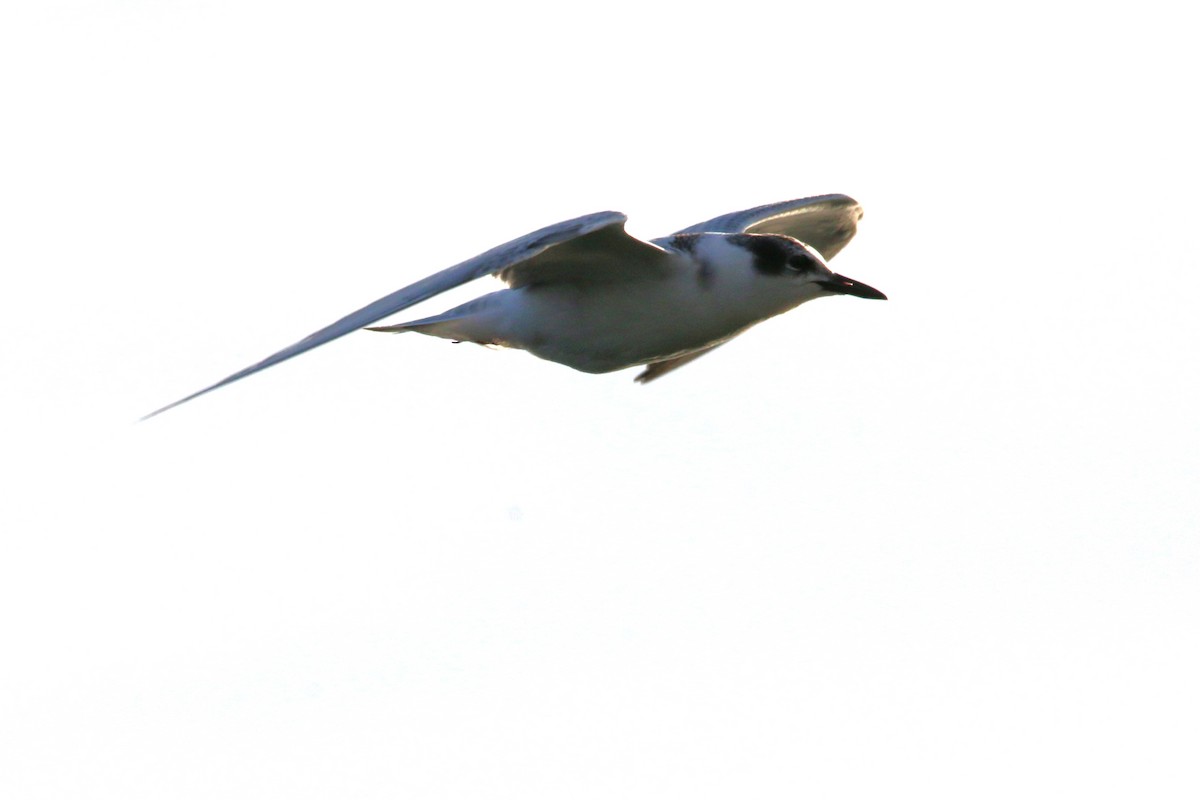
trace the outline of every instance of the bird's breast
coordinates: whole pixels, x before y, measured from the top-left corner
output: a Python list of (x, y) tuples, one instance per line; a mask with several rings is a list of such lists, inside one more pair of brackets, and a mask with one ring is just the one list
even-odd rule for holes
[(687, 353), (724, 340), (757, 321), (754, 309), (742, 308), (740, 298), (711, 270), (697, 270), (669, 280), (590, 285), (553, 285), (533, 286), (502, 293), (506, 323), (502, 339), (535, 355), (588, 372), (607, 372)]

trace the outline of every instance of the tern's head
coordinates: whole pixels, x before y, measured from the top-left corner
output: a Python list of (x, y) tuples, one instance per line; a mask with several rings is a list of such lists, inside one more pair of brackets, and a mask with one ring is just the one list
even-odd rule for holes
[(812, 297), (840, 294), (872, 299), (887, 299), (883, 293), (867, 285), (833, 272), (816, 249), (791, 237), (772, 234), (737, 234), (730, 237), (731, 242), (750, 252), (753, 257), (753, 267), (758, 274), (782, 280), (786, 280)]

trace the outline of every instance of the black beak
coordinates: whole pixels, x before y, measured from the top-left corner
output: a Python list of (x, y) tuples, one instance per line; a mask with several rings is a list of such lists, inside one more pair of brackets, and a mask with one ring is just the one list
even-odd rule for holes
[(819, 285), (832, 292), (860, 297), (867, 299), (877, 299), (884, 300), (888, 299), (883, 293), (865, 284), (835, 273), (827, 280), (818, 281)]

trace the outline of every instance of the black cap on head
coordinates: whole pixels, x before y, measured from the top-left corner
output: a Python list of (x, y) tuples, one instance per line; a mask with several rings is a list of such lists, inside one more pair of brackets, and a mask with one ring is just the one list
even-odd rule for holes
[(765, 275), (776, 275), (806, 273), (825, 268), (822, 260), (801, 243), (789, 237), (770, 234), (743, 234), (736, 237), (736, 242), (754, 256), (753, 266), (756, 271)]

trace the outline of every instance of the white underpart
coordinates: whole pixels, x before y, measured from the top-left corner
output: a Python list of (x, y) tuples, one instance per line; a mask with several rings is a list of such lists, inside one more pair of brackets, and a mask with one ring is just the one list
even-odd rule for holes
[(815, 285), (792, 276), (764, 276), (753, 268), (753, 255), (719, 235), (700, 237), (691, 253), (678, 253), (679, 267), (670, 279), (536, 286), (494, 292), (409, 329), (429, 335), (523, 349), (537, 356), (587, 372), (606, 372), (682, 355), (722, 342), (760, 321), (790, 309), (823, 293)]

